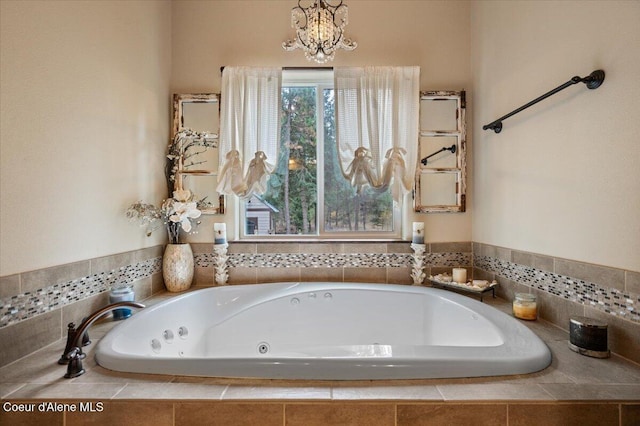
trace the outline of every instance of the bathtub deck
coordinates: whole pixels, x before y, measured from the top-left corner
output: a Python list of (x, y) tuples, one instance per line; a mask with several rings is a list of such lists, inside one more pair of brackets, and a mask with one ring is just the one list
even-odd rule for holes
[[(112, 372), (94, 364), (93, 351), (99, 338), (114, 325), (110, 320), (96, 325), (89, 331), (93, 343), (85, 350), (88, 356), (83, 363), (87, 373), (75, 379), (63, 379), (66, 367), (56, 363), (64, 347), (64, 339), (12, 364), (0, 369), (0, 394), (4, 400), (44, 400), (48, 399), (97, 400), (104, 401), (133, 400), (300, 401), (328, 402), (339, 401), (416, 401), (443, 402), (524, 401), (528, 402), (591, 401), (626, 401), (631, 403), (634, 411), (640, 415), (640, 367), (616, 355), (604, 360), (585, 357), (570, 351), (567, 345), (568, 336), (566, 332), (542, 320), (525, 323), (548, 344), (553, 354), (553, 364), (542, 372), (526, 375), (482, 378), (381, 381), (309, 381), (202, 378), (162, 375), (147, 375)], [(485, 298), (485, 302), (508, 312), (511, 306), (502, 299)], [(150, 305), (172, 296), (166, 292), (146, 301)]]

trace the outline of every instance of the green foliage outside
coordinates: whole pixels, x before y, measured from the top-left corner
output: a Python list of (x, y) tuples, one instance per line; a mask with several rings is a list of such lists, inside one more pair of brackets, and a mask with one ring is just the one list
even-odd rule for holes
[[(317, 234), (318, 199), (317, 182), (316, 87), (283, 87), (282, 92), (280, 155), (274, 172), (269, 180), (265, 200), (279, 209), (279, 213), (275, 213), (275, 234)], [(358, 232), (393, 231), (393, 203), (389, 191), (377, 193), (368, 188), (358, 195), (342, 175), (338, 161), (335, 137), (334, 104), (333, 90), (323, 90), (322, 96), (325, 118), (323, 124), (324, 134), (324, 226), (326, 232)]]

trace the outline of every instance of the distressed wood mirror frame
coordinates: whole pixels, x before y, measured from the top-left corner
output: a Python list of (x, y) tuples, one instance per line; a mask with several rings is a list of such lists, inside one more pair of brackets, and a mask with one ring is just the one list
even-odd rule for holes
[(466, 123), (465, 119), (466, 107), (465, 91), (423, 91), (420, 95), (420, 116), (419, 157), (416, 175), (414, 203), (414, 211), (421, 213), (448, 212), (465, 212), (466, 208)]
[[(184, 187), (192, 191), (199, 200), (205, 198), (206, 203), (198, 206), (203, 214), (225, 214), (225, 197), (216, 192), (218, 169), (218, 148), (210, 148), (202, 146), (193, 146), (182, 150), (182, 156), (190, 160), (179, 162), (184, 166), (176, 172), (182, 175)], [(173, 113), (173, 119), (171, 143), (173, 143), (176, 134), (183, 129), (188, 128), (197, 132), (208, 132), (207, 140), (219, 140), (219, 133), (220, 95), (215, 93), (199, 93), (197, 94), (174, 94), (172, 107)]]

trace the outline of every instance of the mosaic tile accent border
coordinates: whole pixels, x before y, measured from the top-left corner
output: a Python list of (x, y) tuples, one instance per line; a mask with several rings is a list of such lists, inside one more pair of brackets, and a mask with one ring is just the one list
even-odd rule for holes
[[(237, 254), (229, 254), (228, 267), (246, 267), (250, 268), (269, 267), (311, 268), (318, 267), (340, 268), (345, 267), (366, 267), (370, 268), (405, 267), (413, 267), (413, 258), (411, 253), (331, 253), (323, 254), (311, 253), (307, 254), (303, 253)], [(471, 266), (471, 253), (426, 253), (425, 258), (425, 267), (446, 267)], [(207, 253), (195, 255), (195, 264), (199, 267), (214, 267), (215, 255)]]
[[(15, 324), (33, 317), (110, 290), (113, 286), (123, 286), (147, 277), (162, 270), (162, 261), (160, 257), (138, 263), (56, 284), (39, 289), (0, 299), (0, 328)], [(331, 267), (339, 268), (344, 267), (412, 267), (412, 257), (411, 253), (361, 254), (348, 253), (335, 254), (272, 253), (274, 254), (229, 254), (229, 267), (287, 267), (296, 268)], [(471, 253), (428, 253), (426, 257), (426, 267), (452, 267), (471, 264)], [(194, 255), (196, 267), (214, 267), (215, 256), (212, 252)]]
[(594, 283), (554, 273), (492, 257), (475, 255), (473, 259), (474, 267), (495, 273), (503, 277), (529, 287), (543, 291), (579, 304), (591, 306), (606, 313), (635, 322), (640, 323), (640, 295), (621, 291), (617, 289), (604, 287)]
[(162, 258), (155, 258), (109, 271), (99, 273), (57, 284), (33, 291), (20, 294), (6, 298), (0, 299), (0, 328), (11, 325), (38, 315), (110, 290), (113, 287), (118, 287), (127, 285), (161, 271), (162, 267)]

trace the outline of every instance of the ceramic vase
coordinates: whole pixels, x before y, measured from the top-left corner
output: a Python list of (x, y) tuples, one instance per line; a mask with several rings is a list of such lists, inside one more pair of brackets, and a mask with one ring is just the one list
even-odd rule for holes
[(182, 244), (168, 244), (163, 255), (163, 277), (165, 285), (168, 291), (173, 292), (179, 292), (187, 290), (192, 284), (194, 273), (194, 259), (191, 247), (187, 242)]

